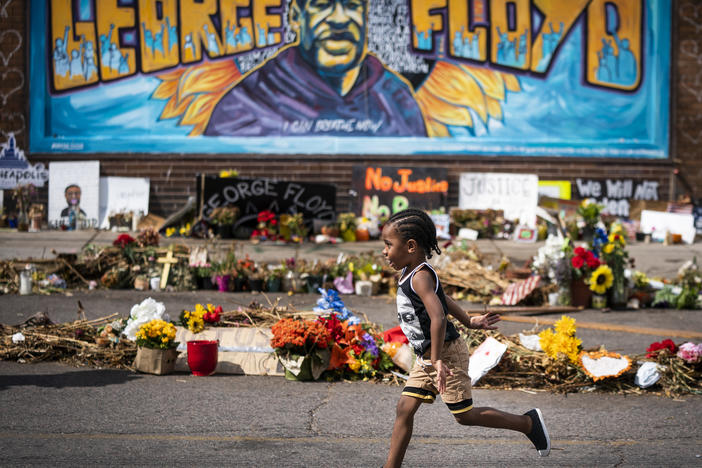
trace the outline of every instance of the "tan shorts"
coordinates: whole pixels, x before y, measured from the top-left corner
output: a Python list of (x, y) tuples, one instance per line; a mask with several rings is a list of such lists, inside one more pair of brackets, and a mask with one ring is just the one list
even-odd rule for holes
[[(441, 356), (445, 365), (452, 371), (453, 375), (447, 375), (445, 392), (441, 395), (442, 399), (452, 413), (457, 414), (468, 411), (473, 408), (471, 389), (471, 380), (468, 374), (469, 354), (466, 342), (459, 338), (448, 342), (444, 342)], [(418, 358), (410, 372), (409, 378), (403, 390), (402, 395), (413, 397), (427, 403), (433, 403), (438, 392), (435, 385), (436, 371), (430, 360), (430, 350), (427, 350), (422, 360)]]

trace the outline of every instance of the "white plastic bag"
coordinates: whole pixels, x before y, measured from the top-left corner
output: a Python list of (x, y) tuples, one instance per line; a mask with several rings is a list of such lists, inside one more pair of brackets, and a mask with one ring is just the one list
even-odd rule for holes
[(498, 364), (507, 348), (507, 345), (500, 342), (492, 337), (488, 337), (473, 353), (470, 358), (468, 374), (471, 378), (471, 384), (475, 385), (482, 376), (486, 375), (489, 370), (493, 368)]

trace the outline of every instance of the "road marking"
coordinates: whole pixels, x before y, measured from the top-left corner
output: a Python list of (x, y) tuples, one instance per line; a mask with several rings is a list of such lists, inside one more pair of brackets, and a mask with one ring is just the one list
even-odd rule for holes
[[(0, 439), (36, 439), (45, 440), (49, 439), (70, 440), (86, 439), (91, 440), (129, 440), (177, 441), (254, 442), (320, 443), (333, 443), (346, 444), (350, 443), (375, 444), (388, 444), (388, 437), (340, 437), (336, 438), (319, 436), (301, 437), (232, 436), (155, 434), (84, 433), (32, 433), (0, 432)], [(437, 445), (520, 445), (529, 444), (527, 440), (507, 439), (442, 438), (424, 437), (416, 437), (412, 439), (412, 444)], [(649, 445), (656, 442), (668, 444), (670, 440), (646, 439), (639, 440), (625, 439), (601, 440), (583, 440), (555, 439), (551, 441), (553, 447), (562, 446), (622, 446)], [(702, 439), (698, 439), (692, 444), (702, 444)]]

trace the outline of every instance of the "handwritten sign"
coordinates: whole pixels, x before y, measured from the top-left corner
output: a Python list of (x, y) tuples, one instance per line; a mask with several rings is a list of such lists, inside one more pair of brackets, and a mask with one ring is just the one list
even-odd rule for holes
[(199, 175), (197, 181), (198, 205), (204, 218), (208, 219), (214, 209), (221, 206), (238, 206), (240, 211), (240, 216), (233, 228), (253, 228), (257, 223), (258, 212), (269, 210), (277, 214), (289, 214), (302, 213), (307, 224), (311, 226), (314, 219), (332, 221), (336, 218), (336, 189), (335, 185), (303, 182), (292, 182), (263, 178), (221, 178), (217, 176)]
[(358, 202), (357, 213), (369, 218), (387, 217), (408, 207), (430, 210), (437, 210), (446, 207), (448, 189), (447, 170), (442, 168), (433, 168), (399, 167), (356, 165), (353, 169), (353, 188), (358, 194)]
[(136, 213), (141, 212), (144, 214), (148, 214), (150, 182), (148, 178), (110, 177), (100, 177), (100, 228), (109, 228), (109, 216), (118, 213), (125, 213), (129, 212)]
[(575, 196), (574, 198), (581, 199), (589, 198), (593, 199), (598, 203), (605, 206), (604, 213), (608, 213), (614, 215), (624, 217), (629, 217), (631, 204), (631, 200), (650, 200), (655, 201), (659, 200), (659, 182), (651, 180), (617, 179), (584, 179), (578, 178), (573, 185)]
[(520, 223), (535, 228), (536, 218), (536, 209), (538, 201), (538, 176), (530, 174), (494, 173), (461, 173), (459, 181), (459, 208), (464, 209), (483, 209), (503, 210), (506, 219), (514, 220), (518, 219)]

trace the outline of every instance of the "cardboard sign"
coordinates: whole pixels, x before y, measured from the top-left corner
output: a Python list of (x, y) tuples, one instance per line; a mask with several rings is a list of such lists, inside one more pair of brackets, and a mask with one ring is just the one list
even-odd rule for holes
[(464, 209), (475, 209), (484, 210), (488, 209), (503, 210), (505, 218), (511, 220), (519, 220), (521, 224), (531, 227), (536, 227), (536, 208), (538, 204), (538, 176), (530, 174), (494, 173), (461, 173), (459, 181), (459, 208)]
[[(218, 361), (215, 373), (222, 374), (270, 375), (284, 375), (284, 371), (269, 345), (272, 335), (270, 328), (251, 328), (213, 327), (207, 328), (199, 333), (195, 334), (180, 326), (176, 326), (176, 341), (180, 343), (179, 350), (187, 351), (186, 342), (192, 340), (219, 340)], [(187, 352), (180, 354), (175, 366), (177, 371), (188, 371)]]
[(651, 234), (652, 239), (661, 240), (665, 238), (666, 232), (673, 234), (680, 234), (684, 242), (691, 244), (694, 242), (696, 231), (694, 224), (694, 217), (690, 214), (684, 214), (663, 212), (647, 210), (641, 211), (641, 221), (640, 228), (642, 233)]
[(217, 176), (201, 175), (197, 178), (198, 205), (203, 218), (208, 219), (214, 209), (220, 206), (230, 205), (239, 207), (240, 211), (239, 219), (235, 221), (234, 228), (245, 227), (253, 228), (257, 223), (258, 212), (269, 210), (279, 215), (286, 213), (291, 214), (302, 213), (305, 220), (311, 226), (314, 219), (333, 221), (336, 217), (336, 189), (335, 185), (301, 182), (289, 182), (263, 178), (221, 178)]
[(448, 190), (447, 170), (443, 168), (422, 168), (355, 165), (353, 169), (353, 180), (352, 187), (358, 195), (358, 201), (356, 213), (369, 218), (387, 217), (408, 207), (429, 210), (436, 210), (446, 207)]
[(100, 177), (100, 227), (104, 229), (109, 228), (109, 216), (118, 213), (125, 213), (129, 212), (136, 213), (142, 212), (144, 214), (148, 214), (150, 182), (148, 178), (110, 177)]
[(79, 162), (50, 162), (49, 167), (49, 201), (48, 222), (52, 227), (67, 226), (71, 224), (71, 210), (76, 220), (75, 227), (81, 229), (98, 227), (99, 211), (99, 161), (81, 161)]

